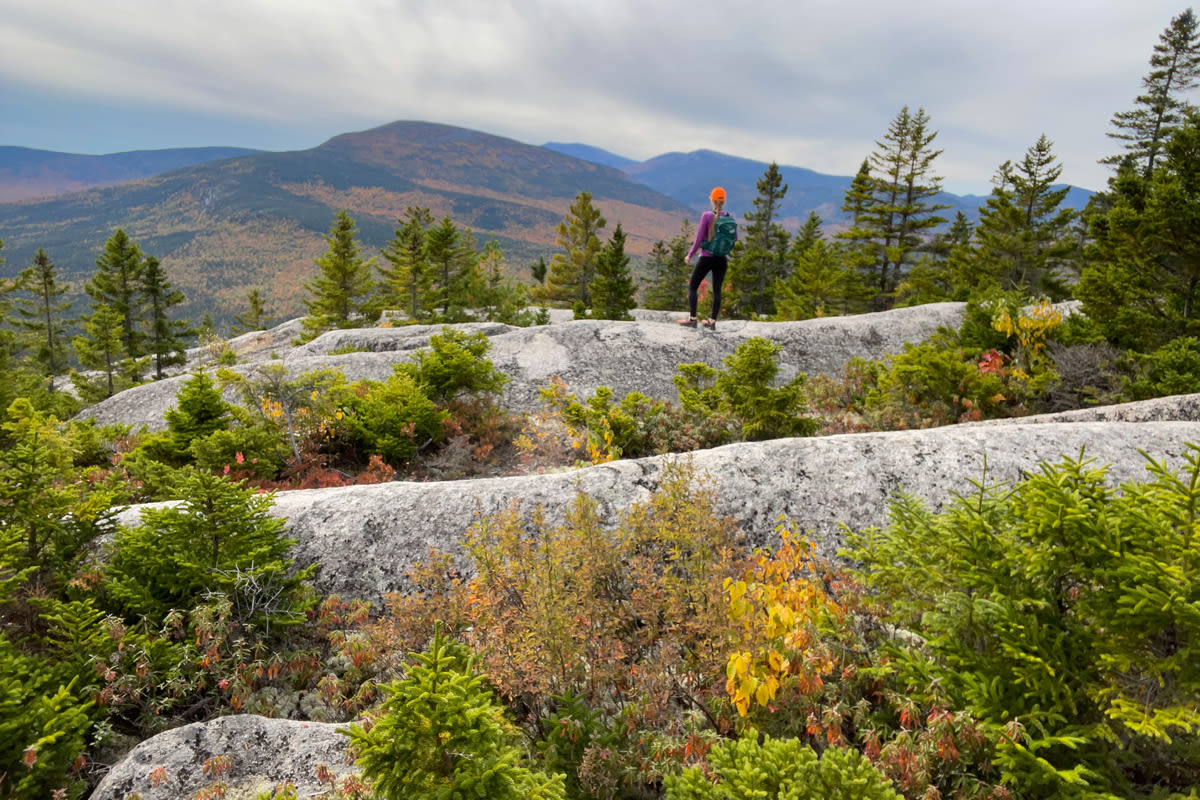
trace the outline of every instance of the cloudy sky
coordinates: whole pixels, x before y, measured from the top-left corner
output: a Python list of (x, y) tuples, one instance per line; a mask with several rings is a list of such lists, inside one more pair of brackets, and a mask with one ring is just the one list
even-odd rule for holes
[(1066, 183), (1102, 189), (1109, 171), (1095, 163), (1118, 144), (1106, 136), (1113, 113), (1131, 108), (1159, 35), (1186, 6), (1179, 0), (730, 0), (17, 0), (0, 0), (0, 144), (90, 154), (186, 146), (229, 145), (275, 150), (308, 149), (335, 135), (408, 118), (455, 124), (538, 144), (550, 141), (587, 143), (636, 159), (703, 148), (840, 175), (852, 175), (903, 106), (926, 109), (944, 152), (934, 163), (950, 192), (986, 194), (997, 165), (1020, 156), (1044, 132), (1054, 143)]

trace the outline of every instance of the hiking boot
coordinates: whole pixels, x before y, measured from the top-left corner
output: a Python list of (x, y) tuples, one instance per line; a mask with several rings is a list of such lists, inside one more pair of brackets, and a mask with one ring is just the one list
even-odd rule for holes
[(686, 327), (695, 328), (697, 325), (697, 320), (694, 318), (685, 318), (676, 320), (677, 324)]
[(716, 321), (713, 319), (707, 319), (699, 323), (704, 327), (710, 330), (715, 331)]

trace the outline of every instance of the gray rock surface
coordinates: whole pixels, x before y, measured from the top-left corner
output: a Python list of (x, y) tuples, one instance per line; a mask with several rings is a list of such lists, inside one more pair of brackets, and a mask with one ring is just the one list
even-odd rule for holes
[[(751, 546), (773, 543), (778, 522), (784, 516), (811, 533), (823, 555), (833, 558), (842, 543), (841, 524), (857, 529), (886, 524), (889, 497), (901, 489), (938, 507), (955, 493), (970, 493), (970, 480), (983, 477), (1011, 482), (1045, 462), (1084, 455), (1110, 467), (1111, 478), (1118, 482), (1146, 477), (1144, 453), (1177, 465), (1187, 443), (1200, 443), (1200, 422), (1142, 422), (1017, 423), (1000, 426), (956, 426), (928, 430), (844, 435), (736, 444), (690, 454), (629, 460), (551, 474), (427, 483), (403, 482), (279, 493), (273, 511), (287, 519), (299, 563), (321, 565), (314, 579), (321, 591), (378, 601), (385, 593), (406, 589), (404, 574), (432, 548), (459, 554), (463, 533), (483, 515), (493, 514), (516, 501), (524, 510), (542, 506), (550, 520), (561, 520), (563, 511), (580, 490), (598, 500), (603, 518), (615, 521), (625, 509), (646, 498), (660, 483), (667, 463), (689, 460), (701, 486), (711, 490), (717, 510), (736, 519)], [(124, 514), (123, 521), (136, 521), (137, 507)]]
[[(791, 322), (720, 321), (716, 332), (682, 328), (674, 323), (677, 314), (644, 311), (634, 322), (596, 321), (564, 321), (545, 326), (518, 328), (495, 323), (474, 323), (458, 327), (466, 331), (481, 331), (491, 339), (490, 360), (512, 378), (501, 403), (513, 411), (540, 409), (538, 390), (556, 376), (566, 382), (569, 391), (586, 398), (602, 385), (611, 387), (619, 397), (636, 390), (654, 398), (675, 401), (678, 396), (672, 379), (679, 363), (703, 362), (719, 369), (740, 344), (752, 337), (762, 337), (780, 345), (780, 379), (787, 380), (802, 372), (809, 374), (837, 372), (852, 356), (875, 359), (901, 351), (904, 344), (924, 341), (939, 327), (960, 325), (964, 303), (940, 303), (879, 313)], [(441, 330), (441, 326), (412, 326), (331, 331), (299, 348), (287, 344), (299, 330), (294, 320), (270, 331), (247, 334), (229, 342), (239, 354), (238, 372), (251, 370), (274, 354), (295, 374), (320, 369), (339, 369), (350, 380), (386, 380), (396, 364), (407, 360)], [(82, 412), (102, 424), (118, 422), (162, 430), (164, 413), (173, 406), (185, 375), (128, 389)]]
[[(176, 800), (194, 797), (198, 790), (224, 782), (226, 800), (249, 800), (283, 782), (292, 782), (301, 798), (315, 793), (322, 787), (317, 778), (317, 768), (324, 764), (335, 777), (355, 770), (347, 757), (348, 738), (336, 731), (343, 726), (273, 719), (252, 715), (239, 715), (193, 724), (168, 731), (140, 743), (110, 771), (91, 796), (92, 800), (122, 800), (135, 794), (146, 800)], [(205, 774), (206, 761), (210, 767), (228, 763), (224, 774)]]

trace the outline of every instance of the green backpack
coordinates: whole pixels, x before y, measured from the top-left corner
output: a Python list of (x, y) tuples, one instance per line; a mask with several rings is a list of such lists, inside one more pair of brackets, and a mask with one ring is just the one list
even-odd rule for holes
[(719, 215), (714, 218), (709, 238), (701, 243), (701, 248), (717, 256), (725, 256), (730, 253), (737, 239), (737, 223), (732, 215)]

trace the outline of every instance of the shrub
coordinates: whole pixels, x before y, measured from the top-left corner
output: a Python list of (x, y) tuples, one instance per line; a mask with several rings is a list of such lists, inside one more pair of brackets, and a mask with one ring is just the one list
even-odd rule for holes
[(417, 352), (412, 362), (397, 365), (397, 371), (410, 377), (424, 389), (425, 393), (437, 403), (445, 404), (454, 399), (485, 397), (498, 394), (509, 380), (508, 376), (496, 369), (490, 360), (485, 357), (491, 346), (487, 336), (481, 332), (470, 334), (447, 326), (443, 328), (442, 333), (431, 337), (429, 348)]
[(885, 603), (890, 621), (917, 633), (927, 644), (897, 655), (914, 686), (934, 686), (981, 719), (999, 741), (995, 762), (1004, 780), (1027, 797), (1095, 797), (1191, 787), (1200, 766), (1200, 716), (1194, 704), (1200, 693), (1200, 580), (1200, 552), (1195, 539), (1200, 520), (1200, 450), (1189, 447), (1182, 476), (1160, 463), (1149, 463), (1151, 480), (1115, 491), (1107, 485), (1104, 473), (1081, 458), (1048, 465), (1011, 487), (977, 483), (977, 490), (937, 514), (908, 496), (894, 501), (889, 528), (852, 535), (850, 554), (863, 565), (861, 575)]
[(143, 509), (140, 525), (119, 531), (114, 540), (103, 591), (110, 603), (132, 621), (143, 615), (159, 621), (172, 609), (189, 610), (213, 594), (224, 594), (234, 603), (243, 622), (255, 622), (269, 629), (270, 624), (293, 624), (301, 620), (307, 604), (300, 587), (313, 568), (294, 572), (288, 552), (295, 541), (285, 537), (285, 521), (268, 514), (273, 497), (247, 489), (220, 476), (194, 471), (187, 471), (177, 489), (182, 501), (176, 506)]
[(765, 339), (754, 337), (742, 343), (725, 361), (726, 370), (718, 371), (702, 363), (680, 364), (674, 380), (684, 409), (705, 414), (723, 413), (728, 415), (737, 427), (736, 434), (743, 440), (756, 441), (782, 437), (811, 435), (817, 429), (814, 419), (802, 416), (805, 406), (804, 384), (806, 377), (802, 373), (781, 387), (772, 386), (779, 371), (775, 359), (781, 348)]
[(1195, 337), (1180, 337), (1169, 342), (1153, 352), (1138, 359), (1140, 375), (1129, 382), (1125, 393), (1130, 399), (1137, 400), (1200, 392), (1200, 340)]
[(476, 797), (494, 800), (559, 800), (564, 797), (562, 775), (548, 776), (528, 766), (519, 746), (520, 733), (504, 716), (504, 710), (485, 686), (485, 676), (477, 671), (467, 648), (451, 642), (439, 630), (427, 652), (414, 655), (407, 677), (386, 687), (389, 696), (369, 728), (352, 724), (348, 732), (366, 777), (375, 783), (376, 795), (387, 800), (431, 800), (458, 797)]
[(72, 769), (85, 747), (87, 733), (91, 725), (91, 701), (80, 697), (74, 686), (60, 684), (50, 679), (48, 666), (38, 659), (20, 654), (0, 633), (0, 796), (17, 800), (39, 800), (57, 795), (56, 789), (75, 797), (82, 791), (82, 782), (69, 778)]
[(760, 743), (755, 736), (719, 743), (708, 753), (708, 770), (698, 767), (687, 768), (680, 776), (666, 778), (665, 800), (722, 800), (726, 798), (775, 797), (791, 800), (902, 800), (889, 781), (857, 751), (830, 747), (819, 757), (813, 749), (795, 740), (775, 740), (768, 736)]
[(399, 369), (383, 383), (365, 382), (357, 385), (345, 400), (349, 413), (344, 421), (348, 441), (364, 455), (379, 454), (388, 465), (398, 469), (414, 458), (421, 449), (444, 438), (442, 422), (447, 416), (445, 412), (439, 411), (423, 387), (406, 370)]

